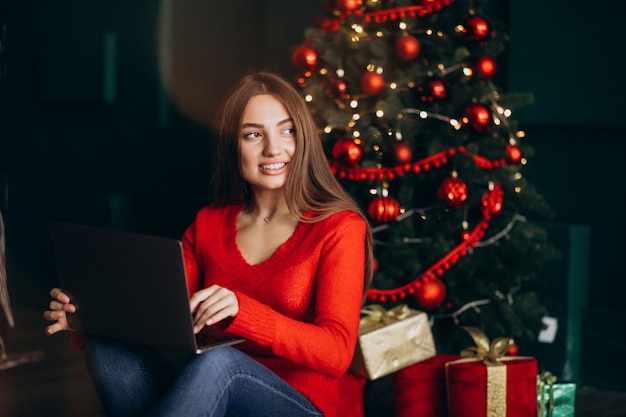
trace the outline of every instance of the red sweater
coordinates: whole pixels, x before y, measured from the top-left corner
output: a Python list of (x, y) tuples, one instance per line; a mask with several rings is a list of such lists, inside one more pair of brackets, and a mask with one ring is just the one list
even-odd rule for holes
[(351, 361), (356, 342), (363, 288), (365, 241), (366, 226), (364, 220), (354, 212), (342, 211), (316, 223), (299, 223), (291, 237), (268, 259), (260, 264), (250, 265), (243, 257), (236, 244), (236, 218), (242, 206), (229, 206), (225, 208), (206, 207), (199, 212), (194, 222), (184, 234), (183, 241), (190, 293), (213, 284), (219, 284), (235, 292), (239, 302), (239, 312), (227, 328), (227, 332), (250, 340), (238, 347), (271, 370), (304, 395), (327, 417), (338, 417), (338, 380), (346, 371)]

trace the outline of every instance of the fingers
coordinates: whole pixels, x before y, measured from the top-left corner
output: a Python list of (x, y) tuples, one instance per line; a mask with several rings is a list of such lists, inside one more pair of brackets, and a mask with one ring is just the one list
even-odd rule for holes
[(58, 288), (53, 288), (50, 292), (50, 296), (54, 299), (61, 302), (62, 303), (69, 303), (71, 298), (60, 289)]
[(49, 321), (57, 321), (63, 319), (67, 318), (66, 317), (65, 311), (61, 310), (52, 310), (50, 311), (45, 311), (44, 314), (44, 318)]
[(49, 305), (51, 310), (58, 310), (70, 313), (72, 313), (76, 312), (76, 306), (72, 304), (66, 303), (62, 303), (52, 300)]
[(237, 298), (234, 292), (219, 286), (215, 285), (200, 291), (193, 295), (190, 301), (191, 312), (195, 312), (194, 323), (194, 332), (197, 333), (206, 325), (212, 325), (221, 321), (229, 317), (233, 317), (239, 312), (239, 306)]
[(60, 323), (56, 323), (46, 327), (45, 330), (46, 335), (51, 335), (56, 333), (60, 331), (68, 330), (68, 329), (63, 327)]
[(44, 318), (50, 321), (54, 321), (56, 322), (50, 325), (45, 328), (45, 332), (47, 335), (51, 335), (60, 331), (66, 330), (70, 330), (68, 323), (67, 324), (66, 312), (62, 310), (44, 311)]
[(70, 330), (67, 320), (67, 313), (72, 313), (76, 312), (76, 306), (70, 303), (70, 297), (57, 288), (53, 288), (50, 292), (51, 299), (49, 306), (50, 310), (44, 312), (43, 317), (49, 321), (56, 321), (56, 322), (46, 327), (44, 332), (48, 335), (51, 335), (60, 331), (66, 330)]

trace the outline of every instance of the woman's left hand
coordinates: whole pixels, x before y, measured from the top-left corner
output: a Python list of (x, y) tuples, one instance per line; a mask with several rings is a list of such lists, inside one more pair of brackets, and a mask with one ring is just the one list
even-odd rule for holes
[(227, 318), (236, 316), (239, 310), (238, 300), (234, 292), (218, 285), (213, 285), (194, 293), (190, 300), (190, 308), (193, 315), (194, 313), (194, 333), (198, 333), (206, 325), (208, 326), (213, 325)]

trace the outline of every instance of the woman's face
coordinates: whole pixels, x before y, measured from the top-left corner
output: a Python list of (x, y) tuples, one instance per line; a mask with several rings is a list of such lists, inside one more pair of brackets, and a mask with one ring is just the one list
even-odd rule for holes
[(249, 183), (253, 190), (275, 190), (284, 188), (290, 161), (295, 152), (296, 144), (293, 121), (284, 105), (272, 95), (266, 94), (252, 97), (244, 110), (239, 138), (240, 146), (240, 162), (242, 177)]

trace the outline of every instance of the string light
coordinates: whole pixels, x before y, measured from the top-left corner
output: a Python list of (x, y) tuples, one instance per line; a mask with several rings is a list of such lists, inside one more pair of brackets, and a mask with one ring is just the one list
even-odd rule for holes
[(363, 27), (357, 24), (354, 24), (350, 27), (358, 34), (362, 34), (364, 32)]
[(476, 313), (480, 313), (480, 309), (479, 306), (484, 305), (490, 304), (492, 300), (486, 299), (479, 300), (473, 301), (464, 305), (453, 313), (446, 314), (430, 315), (429, 322), (432, 328), (434, 324), (435, 319), (452, 318), (455, 324), (459, 324), (458, 316), (470, 309), (473, 309)]
[(511, 231), (517, 221), (525, 222), (527, 221), (526, 217), (518, 214), (515, 214), (506, 226), (499, 232), (493, 236), (486, 240), (477, 242), (473, 247), (484, 247), (492, 245), (507, 235)]

